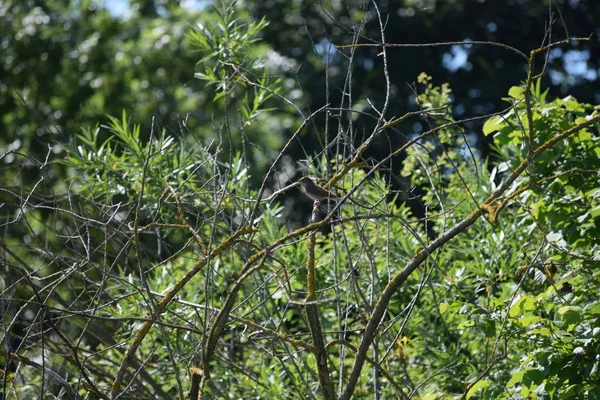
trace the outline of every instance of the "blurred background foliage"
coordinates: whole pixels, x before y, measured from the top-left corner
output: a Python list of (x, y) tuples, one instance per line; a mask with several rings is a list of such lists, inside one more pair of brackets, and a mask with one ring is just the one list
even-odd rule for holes
[[(235, 65), (267, 79), (279, 80), (279, 93), (297, 104), (298, 110), (276, 98), (262, 107), (279, 107), (279, 113), (256, 113), (243, 129), (228, 133), (224, 126), (245, 118), (237, 108), (237, 100), (251, 91), (228, 92), (228, 111), (223, 113), (225, 89), (197, 74), (224, 60), (186, 36), (190, 29), (211, 29), (221, 23), (207, 1), (78, 1), (62, 2), (29, 0), (3, 2), (0, 8), (1, 64), (0, 97), (0, 150), (19, 150), (40, 161), (64, 158), (68, 144), (80, 131), (108, 122), (107, 115), (120, 116), (123, 110), (141, 126), (141, 140), (147, 139), (152, 116), (159, 127), (190, 142), (211, 143), (213, 127), (219, 127), (221, 137), (240, 152), (242, 145), (251, 166), (250, 183), (257, 187), (278, 150), (294, 131), (303, 117), (325, 105), (344, 106), (344, 83), (350, 78), (353, 110), (369, 112), (370, 104), (382, 104), (386, 91), (380, 48), (356, 48), (352, 60), (352, 75), (347, 77), (349, 48), (338, 52), (336, 47), (351, 44), (352, 34), (358, 30), (364, 43), (381, 40), (375, 9), (369, 2), (311, 1), (237, 1), (234, 8), (241, 19), (269, 22), (259, 33), (260, 41), (249, 43), (236, 59), (229, 59), (231, 77), (235, 77)], [(582, 102), (597, 103), (600, 99), (597, 82), (600, 65), (600, 30), (593, 19), (600, 11), (600, 3), (592, 0), (508, 1), (409, 0), (377, 3), (386, 20), (386, 42), (409, 44), (448, 42), (493, 41), (513, 46), (526, 54), (541, 44), (551, 16), (553, 41), (569, 37), (593, 37), (588, 41), (574, 41), (551, 50), (542, 83), (554, 97), (569, 93)], [(434, 47), (401, 47), (387, 51), (391, 97), (389, 116), (417, 110), (416, 97), (422, 89), (416, 78), (422, 72), (452, 86), (453, 118), (467, 118), (501, 110), (506, 89), (522, 81), (528, 64), (519, 56), (505, 48), (481, 45), (454, 45)], [(267, 184), (274, 191), (312, 168), (298, 162), (315, 156), (333, 159), (336, 149), (324, 150), (326, 143), (347, 127), (321, 113), (301, 135), (301, 141), (293, 141), (278, 166), (278, 176)], [(389, 149), (405, 143), (407, 135), (417, 134), (429, 128), (425, 122), (409, 120), (397, 125), (397, 134), (377, 138), (364, 157), (382, 159)], [(490, 139), (481, 133), (481, 120), (463, 125), (474, 151), (484, 159), (490, 154)], [(53, 167), (44, 183), (64, 193), (66, 169)], [(369, 131), (376, 121), (362, 118), (354, 129), (358, 132)], [(402, 153), (391, 160), (390, 168), (398, 173), (405, 157)], [(34, 180), (35, 173), (28, 177), (25, 165), (18, 170), (24, 180)], [(304, 219), (293, 213), (286, 216), (295, 224)], [(404, 191), (406, 182), (394, 181), (395, 188)], [(302, 216), (306, 216), (310, 206), (301, 203)], [(16, 156), (10, 153), (3, 161), (10, 163)], [(242, 61), (247, 55), (254, 62), (253, 66)], [(323, 91), (325, 84), (339, 89)], [(361, 135), (354, 135), (354, 141), (359, 144)], [(208, 55), (201, 65), (195, 64)]]
[[(162, 319), (168, 331), (155, 328), (139, 350), (138, 360), (148, 360), (131, 392), (171, 399), (188, 387), (188, 369), (199, 364), (198, 344), (214, 316), (208, 308), (219, 307), (246, 260), (255, 252), (306, 222), (311, 203), (294, 189), (253, 211), (251, 202), (270, 166), (274, 167), (265, 195), (307, 173), (328, 176), (375, 125), (376, 118), (333, 118), (318, 113), (275, 165), (275, 157), (307, 116), (326, 104), (346, 107), (351, 96), (353, 110), (369, 113), (387, 99), (381, 47), (356, 48), (349, 77), (348, 48), (339, 53), (335, 46), (348, 45), (359, 25), (363, 43), (381, 38), (373, 3), (332, 1), (239, 1), (232, 6), (186, 1), (23, 1), (1, 2), (0, 154), (2, 158), (3, 249), (3, 321), (11, 321), (6, 349), (18, 349), (44, 329), (82, 335), (79, 350), (93, 361), (86, 367), (104, 390), (115, 376), (125, 343), (165, 290), (192, 268), (200, 257), (246, 222), (258, 223), (259, 233), (222, 254), (179, 294)], [(411, 388), (430, 378), (418, 394), (424, 398), (459, 397), (470, 383), (479, 382), (468, 395), (483, 398), (599, 398), (598, 219), (600, 215), (598, 129), (584, 130), (535, 161), (536, 181), (525, 175), (515, 182), (513, 202), (493, 224), (482, 219), (410, 278), (390, 303), (378, 344), (387, 368)], [(337, 301), (321, 306), (328, 336), (357, 343), (377, 295), (419, 249), (471, 212), (527, 154), (520, 123), (527, 120), (518, 85), (526, 75), (527, 62), (500, 46), (450, 46), (389, 49), (390, 95), (389, 116), (444, 107), (449, 111), (395, 125), (395, 135), (379, 135), (363, 157), (380, 159), (429, 128), (514, 107), (506, 114), (446, 128), (393, 159), (385, 173), (375, 174), (352, 196), (375, 213), (396, 218), (371, 218), (319, 231), (317, 253), (320, 297)], [(432, 43), (450, 41), (488, 40), (513, 46), (527, 54), (541, 44), (552, 12), (552, 40), (566, 38), (563, 20), (571, 36), (594, 36), (588, 41), (573, 41), (550, 51), (546, 73), (533, 90), (534, 119), (540, 142), (587, 118), (600, 101), (598, 1), (502, 1), (407, 0), (378, 2), (388, 43)], [(315, 380), (305, 381), (315, 365), (312, 356), (258, 329), (241, 317), (287, 335), (307, 340), (305, 315), (297, 304), (305, 295), (306, 240), (277, 248), (265, 261), (265, 268), (241, 285), (244, 296), (223, 338), (208, 391), (215, 397), (311, 397), (316, 393)], [(72, 382), (79, 382), (80, 366), (63, 360), (72, 347), (52, 340), (45, 360)], [(364, 367), (355, 398), (394, 397), (391, 385), (377, 386), (370, 369)], [(331, 375), (342, 383), (352, 353), (342, 347), (330, 351), (332, 362), (342, 365)], [(29, 368), (23, 396), (36, 396), (44, 378)], [(368, 168), (354, 170), (335, 189), (345, 192), (365, 177)], [(354, 203), (343, 207), (341, 217), (353, 218), (365, 211)], [(341, 132), (349, 134), (341, 149), (327, 146)], [(132, 241), (133, 222), (140, 224), (139, 243)], [(484, 380), (480, 375), (490, 364), (494, 367)], [(263, 340), (276, 356), (266, 356)], [(40, 277), (23, 285), (24, 276)]]
[[(2, 80), (0, 86), (0, 149), (20, 149), (41, 160), (46, 159), (47, 143), (54, 144), (53, 153), (65, 152), (61, 146), (85, 126), (93, 126), (108, 115), (120, 115), (123, 109), (147, 130), (153, 115), (159, 124), (177, 132), (181, 131), (180, 121), (185, 120), (191, 129), (219, 124), (213, 97), (201, 81), (193, 79), (199, 51), (185, 36), (191, 26), (218, 23), (206, 1), (100, 1), (88, 0), (65, 2), (25, 0), (3, 2), (0, 8), (0, 19)], [(497, 42), (512, 46), (526, 53), (540, 45), (552, 11), (553, 23), (552, 40), (566, 38), (563, 20), (571, 37), (592, 37), (591, 41), (574, 41), (549, 53), (547, 73), (541, 82), (555, 96), (569, 93), (580, 101), (594, 103), (600, 101), (597, 85), (600, 62), (600, 29), (594, 19), (600, 12), (600, 3), (594, 0), (506, 1), (407, 0), (378, 2), (379, 9), (386, 19), (386, 42), (411, 44), (477, 40)], [(346, 45), (365, 12), (368, 17), (360, 35), (371, 40), (381, 40), (373, 4), (357, 1), (271, 1), (237, 1), (236, 12), (258, 21), (264, 18), (270, 23), (261, 33), (261, 41), (248, 48), (246, 53), (262, 58), (270, 74), (281, 76), (284, 93), (304, 110), (314, 111), (326, 103), (333, 105), (341, 104), (342, 91), (332, 90), (328, 95), (323, 88), (327, 77), (331, 88), (343, 87), (347, 64), (335, 46)], [(410, 87), (422, 71), (453, 87), (454, 117), (463, 118), (498, 111), (507, 88), (521, 80), (527, 68), (526, 62), (511, 51), (498, 47), (478, 45), (398, 48), (388, 52), (392, 97), (389, 115), (400, 115), (415, 108), (415, 89)], [(367, 99), (379, 104), (386, 92), (379, 47), (356, 49), (352, 94), (355, 109), (368, 109)], [(279, 147), (295, 126), (299, 115), (288, 109), (289, 115), (272, 115), (258, 127), (253, 126), (246, 135), (266, 154)], [(289, 151), (297, 160), (321, 150), (318, 140), (305, 140), (302, 148), (295, 143)], [(490, 147), (482, 134), (477, 134), (479, 123), (466, 124), (484, 158)], [(417, 133), (425, 128), (422, 124), (410, 122), (399, 127), (404, 133)], [(384, 154), (388, 144), (381, 141), (369, 151), (375, 156)], [(324, 124), (318, 123), (308, 135), (322, 136)], [(257, 183), (269, 162), (262, 162), (263, 167), (252, 177)], [(335, 126), (330, 126), (329, 135), (335, 135)]]
[[(412, 44), (451, 42), (490, 41), (512, 46), (526, 54), (541, 45), (552, 12), (552, 41), (567, 38), (563, 23), (571, 37), (591, 37), (591, 41), (574, 41), (550, 52), (546, 74), (541, 83), (554, 96), (570, 94), (582, 102), (598, 103), (600, 99), (597, 82), (600, 77), (600, 29), (596, 17), (600, 12), (600, 3), (594, 0), (510, 0), (504, 1), (474, 0), (415, 0), (376, 2), (385, 23), (385, 38), (387, 43)], [(336, 51), (336, 46), (348, 45), (364, 12), (369, 13), (368, 21), (360, 32), (363, 43), (382, 40), (373, 3), (360, 1), (326, 1), (322, 2), (271, 0), (244, 3), (256, 18), (266, 17), (270, 24), (264, 32), (264, 40), (280, 53), (301, 63), (298, 73), (306, 100), (313, 110), (324, 103), (326, 94), (321, 88), (325, 65), (332, 67), (327, 74), (331, 87), (342, 87), (346, 76), (346, 68), (338, 68), (344, 57)], [(415, 108), (414, 99), (416, 95), (411, 86), (422, 71), (441, 82), (447, 82), (453, 90), (454, 116), (460, 119), (502, 110), (502, 100), (507, 88), (519, 82), (526, 73), (527, 62), (511, 51), (502, 48), (483, 45), (451, 45), (435, 47), (406, 47), (390, 49), (387, 55), (389, 65), (392, 97), (390, 115), (400, 115)], [(351, 90), (357, 108), (368, 99), (379, 105), (386, 93), (381, 48), (357, 48), (354, 63), (353, 82), (359, 83)], [(477, 136), (476, 146), (485, 158), (489, 152), (488, 141), (478, 131), (479, 123), (467, 124), (467, 129)], [(399, 128), (405, 132), (418, 132), (425, 127), (410, 123)], [(339, 105), (342, 92), (332, 90), (328, 102)], [(386, 153), (380, 146), (372, 150), (376, 154)], [(543, 57), (539, 57), (536, 62), (541, 66)]]

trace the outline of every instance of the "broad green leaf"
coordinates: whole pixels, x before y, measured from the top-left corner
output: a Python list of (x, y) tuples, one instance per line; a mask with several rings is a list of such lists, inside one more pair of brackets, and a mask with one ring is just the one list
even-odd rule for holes
[(567, 110), (572, 111), (584, 111), (584, 110), (574, 97), (570, 96), (567, 96), (567, 97), (563, 99), (564, 104), (567, 109)]
[(522, 381), (523, 376), (526, 371), (527, 370), (521, 370), (514, 373), (513, 372), (511, 379), (507, 382), (506, 386), (509, 388), (514, 386), (520, 382)]
[(560, 392), (559, 397), (559, 399), (569, 399), (578, 398), (579, 394), (581, 393), (583, 388), (582, 385), (578, 384), (574, 384), (574, 385), (569, 386)]
[(496, 325), (494, 320), (490, 318), (486, 318), (482, 327), (482, 329), (487, 337), (495, 337), (497, 332), (496, 329)]
[(466, 396), (466, 399), (470, 399), (478, 390), (486, 388), (490, 386), (490, 381), (486, 380), (480, 380), (469, 390)]
[(511, 307), (508, 314), (512, 317), (516, 317), (520, 315), (524, 312), (534, 310), (536, 306), (536, 301), (534, 298), (525, 295), (516, 300)]
[(562, 317), (563, 321), (570, 325), (576, 324), (581, 321), (581, 309), (578, 307), (566, 306), (559, 308), (558, 312)]
[(536, 368), (530, 368), (525, 371), (525, 372), (522, 379), (523, 385), (529, 386), (530, 387), (533, 385), (539, 385), (543, 380), (544, 376), (541, 370)]
[(521, 323), (523, 327), (527, 327), (533, 324), (540, 322), (540, 321), (542, 318), (541, 317), (532, 315), (533, 316), (528, 316), (520, 319), (520, 323)]
[(516, 86), (514, 86), (510, 88), (508, 93), (510, 97), (515, 98), (513, 99), (519, 100), (523, 98), (524, 96), (524, 88)]
[(506, 124), (503, 119), (502, 116), (494, 116), (490, 118), (484, 123), (483, 130), (483, 132), (486, 136), (503, 128)]
[(596, 315), (600, 314), (600, 303), (596, 303), (587, 308), (586, 309), (586, 313)]

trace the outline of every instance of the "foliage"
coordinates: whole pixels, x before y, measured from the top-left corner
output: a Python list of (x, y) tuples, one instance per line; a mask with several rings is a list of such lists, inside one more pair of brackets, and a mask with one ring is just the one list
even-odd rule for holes
[[(539, 46), (548, 36), (554, 41), (577, 37), (597, 36), (596, 15), (600, 14), (600, 3), (595, 0), (564, 1), (514, 0), (505, 1), (404, 0), (376, 2), (379, 12), (385, 21), (385, 43), (402, 46), (390, 50), (386, 56), (390, 69), (389, 84), (394, 96), (389, 106), (390, 115), (401, 115), (415, 107), (412, 83), (423, 70), (441, 82), (448, 82), (453, 89), (454, 115), (460, 119), (496, 111), (503, 107), (502, 98), (527, 69), (527, 60), (505, 47), (493, 46), (485, 43), (499, 43), (526, 52)], [(361, 1), (301, 1), (274, 0), (267, 2), (247, 2), (246, 6), (256, 20), (266, 17), (270, 24), (263, 34), (264, 41), (284, 55), (298, 60), (305, 66), (298, 73), (306, 100), (312, 110), (327, 102), (338, 105), (346, 94), (342, 91), (326, 93), (321, 89), (326, 79), (332, 87), (342, 87), (347, 77), (340, 65), (348, 54), (346, 46), (353, 44), (354, 33), (360, 34), (360, 45), (379, 43), (383, 41), (377, 15), (377, 10), (372, 3)], [(597, 102), (598, 69), (600, 65), (600, 45), (598, 41), (572, 40), (535, 58), (538, 65), (547, 62), (542, 84), (561, 96), (572, 95), (582, 102)], [(351, 56), (353, 76), (362, 82), (353, 88), (352, 95), (356, 103), (369, 100), (373, 104), (382, 104), (386, 96), (386, 83), (380, 46), (356, 48)], [(466, 128), (478, 138), (472, 145), (486, 157), (490, 155), (489, 142), (478, 129), (466, 123)], [(411, 132), (413, 121), (405, 120), (400, 125), (401, 130)], [(553, 27), (546, 36), (549, 23)]]
[[(21, 149), (31, 155), (43, 158), (48, 150), (46, 144), (60, 144), (83, 125), (93, 124), (103, 118), (106, 113), (119, 115), (124, 108), (135, 109), (136, 118), (147, 122), (154, 114), (161, 123), (167, 124), (195, 109), (202, 101), (201, 94), (185, 88), (194, 60), (182, 38), (191, 20), (190, 15), (166, 5), (169, 12), (167, 17), (148, 12), (149, 8), (133, 2), (130, 11), (119, 19), (114, 17), (97, 1), (57, 2), (28, 0), (21, 2), (5, 2), (2, 6), (3, 51), (0, 60), (4, 73), (0, 103), (2, 130), (1, 146), (6, 148), (13, 143), (13, 149)], [(12, 142), (19, 138), (18, 146)]]
[[(69, 143), (81, 128), (106, 122), (106, 115), (121, 115), (123, 109), (140, 124), (141, 140), (148, 140), (153, 116), (157, 127), (168, 130), (172, 135), (188, 136), (191, 129), (199, 140), (210, 142), (212, 138), (211, 124), (222, 125), (222, 119), (234, 118), (239, 110), (231, 104), (228, 113), (223, 113), (222, 104), (215, 103), (210, 82), (193, 80), (198, 47), (189, 38), (190, 26), (210, 25), (221, 16), (232, 15), (224, 10), (191, 11), (181, 7), (178, 1), (130, 1), (129, 8), (118, 16), (100, 0), (61, 2), (41, 0), (14, 1), (4, 2), (0, 7), (0, 32), (3, 38), (0, 64), (3, 77), (0, 87), (0, 147), (4, 152), (20, 151), (39, 160), (45, 160), (49, 153), (55, 157), (64, 157)], [(219, 30), (211, 34), (227, 49), (235, 42), (239, 47), (237, 56), (242, 58), (251, 53), (249, 67), (255, 68), (261, 59), (266, 61), (272, 74), (280, 73), (281, 63), (271, 60), (277, 54), (265, 46), (256, 44), (254, 34), (264, 27), (264, 22), (256, 25), (253, 32), (243, 32), (238, 37), (232, 27), (223, 26), (232, 32), (227, 38), (228, 31)], [(291, 113), (282, 113), (266, 126), (255, 124), (245, 130), (246, 137), (268, 151), (280, 148), (285, 126), (291, 126), (296, 117)], [(255, 96), (245, 93), (253, 100), (240, 111), (255, 119), (260, 107), (269, 97), (263, 92)], [(63, 184), (68, 172), (54, 164), (52, 176), (46, 177), (58, 192), (65, 191)], [(16, 160), (13, 154), (9, 154), (5, 162)], [(260, 176), (264, 163), (255, 167)], [(230, 69), (221, 68), (235, 78)], [(219, 58), (218, 62), (236, 62)], [(238, 79), (234, 86), (242, 86)], [(244, 20), (239, 16), (236, 23)]]
[[(311, 114), (294, 102), (285, 77), (274, 76), (262, 57), (269, 52), (258, 39), (268, 26), (265, 20), (252, 21), (234, 6), (217, 6), (212, 11), (213, 20), (190, 30), (187, 40), (199, 51), (196, 75), (206, 86), (201, 94), (215, 115), (212, 121), (182, 123), (177, 130), (162, 127), (155, 119), (137, 125), (125, 110), (66, 141), (67, 157), (49, 154), (44, 163), (26, 152), (6, 152), (3, 173), (8, 183), (0, 188), (4, 210), (1, 268), (3, 390), (9, 398), (187, 398), (305, 398), (540, 399), (599, 398), (600, 388), (599, 210), (600, 132), (598, 108), (569, 96), (553, 98), (530, 73), (520, 86), (505, 87), (507, 110), (481, 117), (482, 133), (494, 141), (492, 160), (475, 149), (476, 137), (454, 113), (454, 92), (448, 84), (436, 85), (437, 77), (422, 73), (416, 77), (414, 110), (399, 117), (386, 108), (391, 92), (381, 104), (348, 97), (338, 107), (329, 106)], [(310, 222), (300, 210), (310, 204), (290, 181), (296, 169), (284, 158), (306, 143), (323, 146), (320, 153), (307, 154), (307, 172), (327, 178), (317, 182), (343, 196), (342, 201), (313, 204)], [(389, 152), (374, 162), (367, 152), (386, 138)], [(306, 133), (311, 123), (322, 118), (332, 131)], [(286, 120), (294, 127), (286, 142), (283, 127), (269, 128)], [(396, 126), (407, 119), (416, 127), (405, 135)], [(60, 165), (68, 180), (47, 178)]]

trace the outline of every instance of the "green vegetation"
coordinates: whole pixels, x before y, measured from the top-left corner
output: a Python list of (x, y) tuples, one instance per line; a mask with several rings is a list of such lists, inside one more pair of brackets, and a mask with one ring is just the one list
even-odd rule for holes
[[(2, 27), (12, 32), (0, 61), (13, 72), (2, 85), (0, 155), (0, 281), (2, 398), (124, 399), (131, 398), (522, 399), (600, 399), (600, 107), (569, 96), (552, 96), (544, 86), (544, 51), (570, 45), (570, 40), (528, 49), (522, 75), (516, 72), (495, 103), (504, 104), (494, 112), (459, 120), (454, 87), (425, 72), (413, 76), (411, 108), (398, 114), (390, 81), (373, 100), (364, 85), (372, 76), (349, 76), (361, 47), (348, 47), (314, 55), (333, 76), (320, 88), (327, 101), (305, 100), (300, 89), (304, 83), (311, 94), (316, 84), (285, 68), (296, 62), (276, 53), (268, 39), (271, 20), (252, 17), (257, 6), (233, 3), (191, 14), (169, 0), (157, 8), (132, 1), (130, 14), (117, 18), (88, 0), (65, 8), (51, 3), (0, 6), (6, 16)], [(301, 175), (321, 176), (320, 184), (344, 197), (342, 201), (312, 205), (294, 184)], [(375, 38), (387, 22), (376, 4), (369, 9), (353, 8), (351, 20)], [(378, 46), (378, 73), (383, 83), (395, 75), (387, 57), (395, 48)], [(348, 30), (343, 44), (367, 42)], [(45, 58), (33, 49), (48, 48)]]

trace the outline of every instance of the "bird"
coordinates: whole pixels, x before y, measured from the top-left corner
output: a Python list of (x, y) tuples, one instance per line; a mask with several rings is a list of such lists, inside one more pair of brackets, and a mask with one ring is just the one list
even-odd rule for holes
[(298, 181), (301, 185), (302, 191), (310, 198), (315, 201), (328, 200), (340, 200), (343, 198), (333, 194), (325, 189), (319, 186), (309, 177), (303, 177)]

